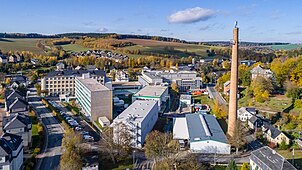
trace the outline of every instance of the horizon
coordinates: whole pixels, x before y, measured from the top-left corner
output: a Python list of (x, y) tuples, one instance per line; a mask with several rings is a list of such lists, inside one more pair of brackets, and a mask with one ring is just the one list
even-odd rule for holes
[[(121, 34), (150, 35), (176, 38), (187, 41), (196, 41), (200, 42), (211, 41), (229, 41), (232, 37), (232, 29), (235, 21), (238, 20), (240, 31), (240, 40), (246, 42), (277, 42), (300, 43), (302, 42), (300, 38), (302, 25), (300, 24), (302, 20), (299, 16), (299, 8), (302, 2), (295, 0), (293, 4), (282, 1), (263, 0), (255, 1), (251, 0), (243, 2), (238, 0), (234, 0), (227, 3), (222, 3), (218, 1), (209, 1), (197, 2), (192, 0), (184, 2), (180, 0), (169, 2), (154, 1), (140, 2), (135, 0), (119, 1), (107, 1), (101, 2), (97, 1), (83, 2), (79, 0), (61, 2), (57, 0), (42, 3), (36, 0), (30, 1), (23, 1), (19, 0), (13, 1), (4, 0), (2, 3), (5, 7), (2, 12), (11, 15), (1, 15), (0, 18), (4, 24), (0, 29), (0, 32), (25, 33), (55, 34), (67, 32), (69, 33), (78, 32), (89, 32), (106, 33), (111, 32)], [(23, 11), (16, 13), (10, 11)]]

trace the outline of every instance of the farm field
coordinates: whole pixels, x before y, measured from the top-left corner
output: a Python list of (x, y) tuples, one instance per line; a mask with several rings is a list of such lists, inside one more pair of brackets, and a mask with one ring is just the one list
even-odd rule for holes
[[(191, 55), (187, 53), (194, 53), (199, 56), (202, 57), (206, 57), (207, 55), (206, 50), (218, 48), (223, 48), (221, 47), (215, 47), (203, 45), (191, 44), (187, 44), (175, 42), (168, 42), (152, 40), (136, 39), (126, 39), (121, 41), (127, 41), (132, 42), (137, 45), (124, 48), (127, 48), (125, 49), (134, 50), (138, 49), (142, 52), (152, 53), (157, 54), (155, 53), (171, 55), (176, 55), (182, 57), (186, 57)], [(167, 47), (171, 47), (174, 49), (167, 49)]]
[(291, 50), (299, 48), (302, 48), (302, 45), (300, 44), (290, 44), (286, 45), (276, 45), (268, 46), (272, 49), (275, 50)]
[(41, 49), (37, 47), (36, 48), (36, 43), (37, 43), (39, 39), (30, 38), (18, 39), (7, 39), (1, 38), (0, 41), (0, 48), (3, 52), (14, 51), (28, 51), (32, 52), (36, 54), (45, 54), (45, 52)]
[(61, 46), (65, 51), (70, 52), (74, 51), (77, 52), (90, 50), (90, 48), (87, 48), (77, 44), (68, 44), (66, 45), (61, 45)]

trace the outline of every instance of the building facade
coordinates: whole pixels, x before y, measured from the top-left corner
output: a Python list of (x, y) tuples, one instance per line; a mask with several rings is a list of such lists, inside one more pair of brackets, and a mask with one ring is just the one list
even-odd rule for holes
[(144, 101), (138, 100), (133, 103), (125, 110), (113, 120), (112, 126), (113, 126), (114, 141), (117, 143), (122, 142), (119, 140), (122, 140), (120, 136), (123, 131), (126, 131), (131, 137), (131, 142), (133, 146), (134, 147), (138, 148), (142, 148), (145, 141), (145, 139), (147, 135), (153, 128), (158, 118), (158, 106), (157, 101), (150, 100), (148, 101)]
[(255, 67), (250, 71), (252, 75), (252, 79), (254, 79), (259, 76), (266, 78), (272, 78), (273, 76), (273, 72), (269, 69), (264, 69), (260, 66), (262, 65), (259, 65)]
[(132, 96), (132, 102), (136, 101), (137, 100), (153, 100), (158, 102), (158, 108), (161, 113), (169, 104), (170, 95), (169, 94), (168, 87), (166, 86), (146, 86)]
[(254, 108), (244, 107), (240, 107), (242, 108), (238, 109), (237, 114), (237, 116), (239, 120), (244, 122), (249, 120), (253, 115), (256, 115), (256, 109)]
[(16, 135), (6, 133), (2, 135), (0, 139), (0, 169), (7, 170), (20, 170), (23, 164), (23, 148), (22, 141), (21, 137)]
[(49, 73), (43, 78), (41, 80), (41, 90), (46, 92), (47, 95), (54, 96), (62, 95), (73, 96), (75, 95), (75, 79), (76, 77), (80, 77), (84, 74), (90, 73), (90, 78), (91, 78), (95, 79), (103, 84), (106, 84), (108, 80), (106, 77), (106, 73), (102, 70), (66, 70), (62, 71), (53, 71)]
[(113, 119), (113, 113), (112, 108), (113, 110), (112, 101), (112, 91), (105, 86), (100, 83), (95, 79), (89, 78), (89, 75), (84, 75), (81, 77), (76, 77), (75, 80), (75, 95), (77, 103), (79, 104), (86, 115), (88, 117), (92, 119), (90, 120), (97, 121), (99, 117), (103, 117), (104, 116), (111, 120)]
[(195, 71), (172, 71), (174, 70), (166, 71), (157, 71), (145, 70), (147, 71), (142, 71), (142, 76), (139, 76), (139, 82), (143, 85), (159, 85), (163, 83), (167, 83), (170, 85), (174, 82), (177, 84), (180, 92), (185, 92), (196, 89), (200, 89), (202, 85), (202, 81), (201, 77), (197, 77), (197, 72)]

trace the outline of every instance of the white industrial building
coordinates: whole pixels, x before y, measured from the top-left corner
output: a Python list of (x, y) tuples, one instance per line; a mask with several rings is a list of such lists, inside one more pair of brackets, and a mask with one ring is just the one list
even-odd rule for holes
[(174, 118), (173, 127), (173, 139), (177, 140), (181, 140), (188, 141), (189, 148), (193, 152), (201, 153), (222, 154), (231, 154), (231, 147), (228, 143), (227, 139), (224, 133), (216, 119), (213, 115), (201, 114), (186, 114), (185, 117), (180, 117)]
[(175, 71), (173, 70), (165, 71), (145, 70), (142, 71), (142, 76), (138, 76), (138, 80), (143, 86), (150, 85), (154, 85), (167, 84), (171, 85), (174, 81), (177, 84), (180, 92), (186, 92), (190, 90), (200, 89), (202, 85), (202, 79), (201, 77), (197, 77), (197, 72), (195, 71)]
[(113, 127), (114, 141), (117, 143), (122, 142), (120, 136), (124, 129), (125, 130), (130, 134), (133, 147), (139, 148), (143, 148), (142, 147), (145, 141), (145, 139), (147, 135), (153, 128), (158, 118), (158, 106), (157, 101), (151, 101), (153, 100), (146, 101), (138, 100), (133, 103), (125, 110), (113, 120), (113, 122), (111, 126)]
[(163, 111), (166, 107), (169, 101), (170, 97), (167, 86), (146, 86), (132, 96), (132, 102), (133, 102), (137, 100), (151, 100), (158, 101), (158, 106), (159, 111)]

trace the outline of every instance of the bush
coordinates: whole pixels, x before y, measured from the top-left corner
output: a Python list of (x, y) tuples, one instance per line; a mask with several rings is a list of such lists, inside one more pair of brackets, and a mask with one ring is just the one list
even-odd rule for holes
[(294, 104), (295, 108), (302, 108), (302, 100), (300, 99), (296, 99)]

